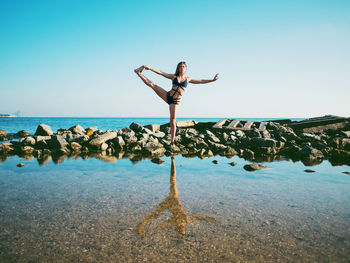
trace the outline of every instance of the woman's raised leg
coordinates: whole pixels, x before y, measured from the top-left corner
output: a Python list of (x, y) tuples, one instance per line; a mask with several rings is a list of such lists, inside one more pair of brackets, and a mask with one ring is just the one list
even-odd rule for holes
[(175, 104), (171, 104), (169, 105), (170, 115), (170, 120), (171, 136), (171, 142), (173, 143), (175, 138), (176, 130), (176, 121), (177, 105)]
[(144, 68), (143, 66), (140, 67), (134, 70), (137, 75), (143, 80), (143, 82), (154, 90), (158, 96), (166, 102), (167, 102), (167, 93), (164, 89), (157, 85), (152, 82), (141, 73)]

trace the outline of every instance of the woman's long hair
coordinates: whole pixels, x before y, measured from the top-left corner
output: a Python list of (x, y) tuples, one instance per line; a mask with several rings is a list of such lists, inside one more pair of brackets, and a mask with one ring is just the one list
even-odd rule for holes
[(187, 68), (186, 62), (184, 61), (182, 61), (178, 63), (175, 74), (177, 76), (179, 76), (179, 69), (180, 65), (184, 64), (186, 67)]

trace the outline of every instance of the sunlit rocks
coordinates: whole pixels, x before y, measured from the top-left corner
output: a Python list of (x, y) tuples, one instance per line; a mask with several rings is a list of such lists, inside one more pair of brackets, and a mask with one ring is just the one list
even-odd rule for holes
[(27, 145), (31, 146), (35, 145), (36, 141), (33, 137), (29, 136), (27, 137), (23, 138), (22, 137), (20, 141), (23, 145)]
[(71, 127), (70, 126), (69, 130), (72, 131), (73, 134), (78, 134), (82, 135), (86, 133), (86, 132), (83, 127), (79, 125), (76, 125)]
[(97, 135), (97, 137), (89, 141), (89, 144), (94, 147), (99, 148), (101, 144), (107, 141), (107, 140), (111, 140), (117, 137), (117, 132), (115, 131), (107, 131), (106, 133), (99, 135)]
[(49, 136), (53, 134), (52, 130), (50, 126), (44, 124), (40, 124), (37, 128), (35, 134), (37, 137), (38, 135), (45, 136)]
[(145, 125), (144, 128), (146, 128), (153, 132), (154, 133), (160, 131), (160, 125), (152, 124), (150, 125)]

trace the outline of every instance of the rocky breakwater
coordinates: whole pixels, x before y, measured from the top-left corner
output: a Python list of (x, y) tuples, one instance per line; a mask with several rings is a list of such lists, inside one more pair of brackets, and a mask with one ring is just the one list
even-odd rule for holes
[[(215, 129), (212, 123), (198, 123), (194, 121), (181, 121), (176, 123), (178, 128), (174, 144), (171, 144), (169, 124), (159, 125), (148, 125), (144, 126), (132, 122), (129, 127), (118, 130), (111, 130), (103, 131), (93, 127), (86, 128), (76, 125), (68, 129), (60, 129), (54, 133), (49, 126), (40, 123), (33, 137), (22, 130), (17, 136), (21, 139), (2, 143), (0, 147), (0, 154), (3, 161), (8, 156), (17, 155), (29, 158), (36, 157), (41, 164), (52, 158), (55, 163), (61, 162), (67, 157), (84, 158), (95, 157), (107, 161), (115, 161), (121, 158), (128, 158), (135, 161), (158, 158), (164, 155), (174, 155), (179, 154), (189, 157), (197, 156), (203, 158), (218, 155), (230, 157), (237, 155), (250, 161), (261, 162), (285, 158), (289, 158), (295, 161), (301, 160), (305, 165), (316, 165), (326, 158), (335, 164), (350, 164), (350, 125), (342, 129), (319, 133), (306, 133), (295, 131), (290, 127), (273, 122), (267, 122), (265, 131), (254, 128), (245, 131), (241, 130)], [(6, 138), (6, 131), (1, 133), (2, 138)]]

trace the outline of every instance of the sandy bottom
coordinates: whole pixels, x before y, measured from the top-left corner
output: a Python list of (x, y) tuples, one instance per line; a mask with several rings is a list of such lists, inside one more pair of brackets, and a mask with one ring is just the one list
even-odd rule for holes
[[(247, 173), (242, 166), (248, 162), (238, 158), (228, 159), (222, 157), (202, 160), (176, 157), (173, 166), (170, 158), (163, 158), (166, 162), (159, 166), (146, 160), (133, 165), (129, 160), (120, 160), (115, 163), (105, 163), (98, 160), (69, 160), (57, 165), (51, 163), (40, 167), (35, 160), (25, 161), (26, 166), (19, 168), (15, 166), (24, 159), (13, 157), (0, 164), (0, 262), (236, 262), (349, 262), (350, 254), (350, 176), (341, 172), (350, 170), (348, 166), (333, 167), (326, 162), (312, 168), (316, 173), (305, 173), (303, 164), (286, 161), (267, 163), (270, 169)], [(227, 164), (233, 160), (238, 164), (233, 167)], [(211, 163), (215, 159), (220, 162), (216, 165)]]

